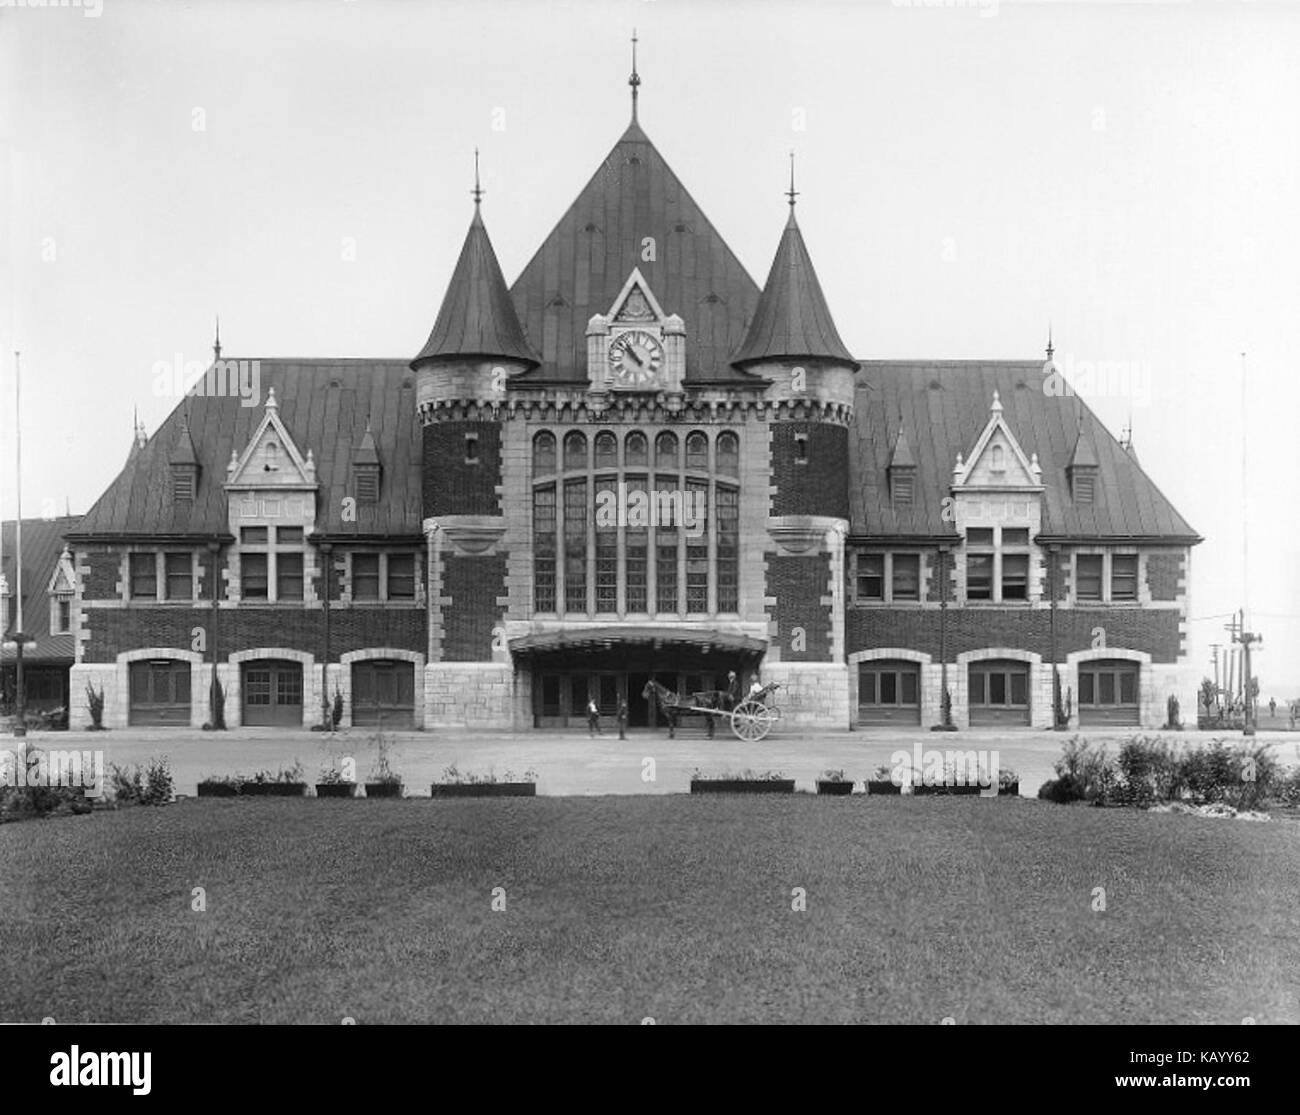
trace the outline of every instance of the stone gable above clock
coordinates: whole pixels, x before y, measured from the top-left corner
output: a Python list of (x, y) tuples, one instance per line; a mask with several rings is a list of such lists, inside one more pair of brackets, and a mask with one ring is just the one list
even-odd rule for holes
[(639, 392), (681, 398), (685, 373), (685, 324), (677, 314), (666, 315), (639, 269), (635, 267), (607, 312), (593, 315), (586, 326), (588, 388), (594, 395), (602, 397), (617, 392)]

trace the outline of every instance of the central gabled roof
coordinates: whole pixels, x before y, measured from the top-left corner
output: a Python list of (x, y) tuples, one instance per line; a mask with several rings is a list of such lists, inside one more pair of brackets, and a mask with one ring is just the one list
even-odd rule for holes
[[(666, 314), (680, 314), (686, 327), (686, 380), (762, 384), (730, 366), (732, 355), (740, 346), (759, 299), (760, 290), (637, 123), (632, 123), (511, 287), (510, 293), (531, 345), (542, 356), (541, 366), (515, 378), (522, 383), (587, 382), (586, 325), (594, 313), (606, 314), (635, 267), (639, 269)], [(654, 238), (654, 259), (646, 259), (645, 238)]]

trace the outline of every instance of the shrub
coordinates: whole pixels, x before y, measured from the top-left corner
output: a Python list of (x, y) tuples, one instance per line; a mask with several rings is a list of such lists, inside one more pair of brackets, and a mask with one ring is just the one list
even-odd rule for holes
[(154, 757), (149, 759), (143, 771), (138, 765), (127, 768), (112, 763), (110, 767), (110, 787), (113, 799), (120, 805), (161, 805), (169, 803), (174, 798), (174, 782), (166, 757)]
[(213, 686), (211, 699), (213, 704), (212, 713), (212, 725), (215, 730), (225, 730), (226, 726), (224, 709), (225, 705), (225, 698), (224, 689), (218, 677)]
[(377, 755), (371, 769), (369, 780), (372, 784), (400, 784), (402, 780), (401, 775), (393, 769), (390, 756), (391, 748), (391, 743), (381, 730), (374, 736), (377, 747)]
[(86, 684), (86, 693), (88, 710), (91, 718), (91, 723), (88, 727), (89, 730), (103, 730), (104, 692), (102, 686), (97, 692), (89, 681)]
[(1084, 738), (1076, 735), (1063, 745), (1061, 758), (1053, 765), (1058, 781), (1064, 784), (1056, 787), (1050, 782), (1040, 789), (1040, 797), (1063, 802), (1082, 800), (1104, 805), (1113, 791), (1116, 779), (1114, 762), (1108, 754), (1105, 745), (1096, 748)]
[(337, 730), (343, 717), (344, 709), (344, 698), (338, 686), (336, 685), (330, 716), (330, 722), (333, 730)]
[(1139, 735), (1127, 740), (1121, 745), (1118, 761), (1120, 776), (1111, 796), (1116, 803), (1143, 806), (1173, 798), (1181, 781), (1180, 770), (1181, 761), (1174, 747), (1159, 738)]

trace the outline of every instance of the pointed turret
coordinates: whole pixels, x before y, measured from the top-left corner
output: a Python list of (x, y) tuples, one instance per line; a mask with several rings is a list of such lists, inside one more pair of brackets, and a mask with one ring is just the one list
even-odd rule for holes
[[(411, 363), (412, 369), (434, 359), (516, 359), (531, 368), (539, 363), (525, 336), (481, 215), (477, 195), (474, 214), (455, 269), (432, 331), (423, 348)], [(475, 195), (483, 193), (476, 185)]]
[(790, 214), (770, 272), (743, 343), (731, 360), (737, 366), (767, 361), (797, 359), (823, 359), (858, 368), (838, 334), (796, 219), (792, 196)]
[(133, 462), (147, 443), (148, 438), (143, 425), (138, 416), (138, 411), (136, 411), (133, 418), (133, 431), (131, 444), (126, 461), (127, 466)]

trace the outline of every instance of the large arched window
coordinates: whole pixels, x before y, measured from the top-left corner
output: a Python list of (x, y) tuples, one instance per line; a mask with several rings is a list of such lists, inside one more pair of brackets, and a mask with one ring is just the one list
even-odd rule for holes
[(565, 471), (578, 471), (587, 469), (587, 440), (584, 434), (578, 431), (572, 431), (564, 437), (564, 465)]
[(533, 470), (534, 476), (552, 475), (556, 470), (556, 442), (554, 434), (548, 431), (542, 431), (535, 436), (533, 442)]
[[(565, 432), (540, 431), (534, 438), (533, 526), (534, 610), (539, 613), (669, 618), (738, 613), (740, 532), (739, 437), (734, 429), (722, 430), (715, 439), (709, 430), (694, 429), (683, 438), (671, 430), (618, 432), (602, 429), (593, 436), (590, 455), (586, 433), (573, 428)], [(562, 450), (563, 477), (555, 477), (557, 438)]]
[(608, 431), (602, 431), (595, 438), (595, 468), (604, 469), (616, 468), (618, 463), (617, 440), (614, 434)]

